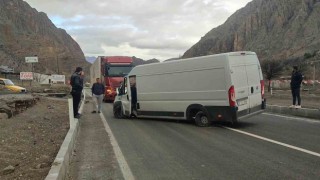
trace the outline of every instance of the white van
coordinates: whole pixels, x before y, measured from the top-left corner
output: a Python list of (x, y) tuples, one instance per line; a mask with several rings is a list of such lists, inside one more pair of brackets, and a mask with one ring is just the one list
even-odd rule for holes
[(219, 121), (223, 120), (235, 123), (240, 119), (254, 115), (262, 112), (265, 106), (264, 93), (264, 83), (260, 65), (256, 53), (252, 52), (233, 52), (221, 54), (212, 55), (179, 60), (138, 66), (132, 69), (118, 90), (118, 94), (114, 102), (113, 112), (116, 118), (131, 117), (133, 113), (136, 117), (157, 118), (165, 118), (185, 120), (194, 120), (197, 126), (209, 126), (212, 121)]

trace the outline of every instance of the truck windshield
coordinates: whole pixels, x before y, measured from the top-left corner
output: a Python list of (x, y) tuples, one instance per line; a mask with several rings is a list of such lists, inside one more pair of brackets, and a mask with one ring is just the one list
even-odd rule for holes
[(123, 77), (125, 76), (131, 71), (132, 67), (133, 66), (106, 66), (105, 76), (114, 77)]

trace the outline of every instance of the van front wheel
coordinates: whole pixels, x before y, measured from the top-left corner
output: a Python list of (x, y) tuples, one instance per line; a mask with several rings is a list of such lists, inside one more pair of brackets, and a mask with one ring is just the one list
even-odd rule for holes
[(120, 119), (124, 118), (124, 116), (121, 106), (118, 106), (114, 108), (113, 113), (115, 118)]
[(202, 127), (206, 127), (210, 125), (211, 123), (211, 121), (210, 121), (208, 116), (203, 111), (199, 111), (196, 115), (195, 117), (195, 121), (196, 125)]

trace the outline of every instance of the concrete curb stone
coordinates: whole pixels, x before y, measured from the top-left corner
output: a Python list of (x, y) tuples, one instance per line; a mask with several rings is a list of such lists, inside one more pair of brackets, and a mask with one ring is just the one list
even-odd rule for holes
[(282, 114), (290, 115), (295, 116), (310, 118), (318, 120), (320, 120), (320, 109), (315, 109), (303, 108), (299, 109), (291, 108), (285, 106), (271, 105), (267, 105), (266, 111), (271, 113)]
[[(79, 119), (74, 118), (73, 115), (73, 105), (72, 100), (70, 97), (68, 100), (69, 108), (69, 110), (70, 128), (61, 146), (57, 155), (45, 180), (61, 180), (66, 179), (67, 171), (68, 170), (71, 157), (75, 145), (77, 134), (78, 136), (79, 128)], [(80, 109), (80, 113), (82, 113), (85, 101), (85, 95), (81, 103)]]

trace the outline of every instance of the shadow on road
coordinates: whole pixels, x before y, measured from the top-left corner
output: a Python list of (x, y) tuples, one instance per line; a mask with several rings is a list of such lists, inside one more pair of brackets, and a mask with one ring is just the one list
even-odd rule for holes
[(213, 124), (214, 126), (223, 127), (223, 126), (226, 127), (237, 129), (244, 129), (255, 126), (256, 125), (255, 123), (247, 122), (239, 122), (235, 125), (230, 122), (214, 122)]
[[(142, 121), (148, 122), (146, 121), (161, 123), (170, 123), (181, 124), (185, 125), (196, 126), (194, 121), (179, 120), (171, 119), (165, 119), (157, 118), (159, 119), (149, 118), (127, 118), (129, 119), (124, 119), (122, 120), (137, 121), (144, 122)], [(220, 128), (227, 127), (238, 129), (246, 129), (246, 128), (255, 126), (256, 124), (248, 122), (240, 122), (236, 125), (234, 125), (230, 122), (222, 121), (214, 121), (210, 127), (216, 127)], [(206, 128), (204, 127), (198, 127), (201, 128)]]
[(167, 119), (155, 118), (157, 119), (153, 118), (131, 118), (126, 120), (139, 121), (146, 121), (161, 122), (173, 123), (177, 123), (189, 125), (195, 125), (193, 121), (180, 120), (172, 119)]

